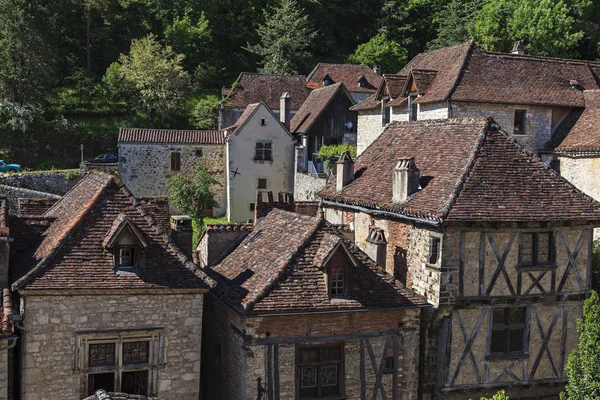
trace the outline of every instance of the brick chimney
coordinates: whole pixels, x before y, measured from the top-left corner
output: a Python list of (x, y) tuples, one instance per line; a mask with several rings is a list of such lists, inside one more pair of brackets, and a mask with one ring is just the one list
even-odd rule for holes
[(336, 188), (337, 192), (342, 192), (343, 188), (354, 180), (354, 163), (350, 155), (349, 151), (344, 151), (336, 163)]
[(393, 194), (392, 203), (400, 203), (406, 201), (408, 197), (417, 192), (419, 187), (420, 175), (420, 171), (416, 166), (415, 159), (412, 157), (408, 158), (403, 158), (399, 160), (393, 172)]
[(369, 229), (368, 236), (366, 240), (366, 245), (365, 252), (379, 265), (385, 268), (386, 264), (387, 243), (383, 229), (374, 226), (370, 226)]
[(171, 238), (178, 246), (182, 250), (185, 255), (191, 258), (192, 256), (193, 245), (192, 241), (193, 235), (192, 218), (186, 215), (171, 216)]
[(525, 55), (525, 49), (521, 41), (520, 42), (519, 40), (514, 42), (512, 51), (511, 52), (512, 54), (517, 55)]
[(288, 92), (284, 92), (280, 98), (280, 120), (283, 125), (289, 130), (290, 129), (291, 111), (291, 97)]

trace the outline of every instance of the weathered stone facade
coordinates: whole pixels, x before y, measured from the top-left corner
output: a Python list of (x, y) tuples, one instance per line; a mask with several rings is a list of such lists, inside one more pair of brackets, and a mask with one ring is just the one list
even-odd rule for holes
[(211, 297), (207, 302), (206, 321), (210, 321), (211, 330), (206, 330), (204, 348), (204, 366), (205, 398), (216, 399), (254, 399), (259, 397), (259, 383), (267, 398), (297, 399), (299, 373), (297, 365), (297, 352), (300, 347), (328, 344), (340, 344), (343, 348), (343, 383), (345, 399), (357, 399), (381, 395), (381, 389), (376, 389), (377, 372), (381, 372), (383, 358), (393, 357), (397, 372), (390, 371), (381, 375), (382, 388), (390, 399), (417, 399), (418, 385), (419, 319), (420, 309), (359, 312), (349, 312), (329, 314), (274, 316), (239, 318), (223, 305)]
[(136, 197), (151, 197), (167, 195), (167, 180), (177, 171), (171, 171), (171, 153), (176, 152), (180, 153), (181, 165), (181, 172), (193, 172), (202, 163), (208, 163), (214, 176), (222, 185), (216, 185), (211, 188), (219, 205), (214, 211), (214, 216), (224, 216), (226, 208), (226, 197), (227, 183), (225, 177), (226, 160), (225, 159), (225, 145), (191, 144), (134, 143), (119, 143), (119, 174), (123, 182)]
[(0, 184), (49, 193), (62, 196), (76, 184), (83, 176), (76, 171), (71, 172), (53, 172), (31, 173), (0, 174)]
[(203, 294), (191, 292), (151, 293), (124, 293), (117, 291), (110, 293), (105, 292), (86, 295), (58, 292), (51, 295), (42, 295), (23, 293), (24, 323), (27, 329), (25, 364), (25, 399), (37, 400), (48, 399), (79, 399), (85, 397), (88, 371), (86, 345), (96, 340), (110, 341), (142, 338), (151, 342), (151, 356), (147, 367), (151, 393), (162, 399), (173, 399), (190, 400), (199, 398), (200, 358), (203, 306)]
[(0, 197), (7, 198), (9, 205), (9, 213), (12, 215), (18, 215), (19, 211), (19, 199), (25, 198), (44, 199), (51, 199), (56, 201), (60, 199), (61, 196), (49, 193), (18, 187), (11, 186), (0, 184)]
[(361, 154), (383, 131), (381, 111), (380, 109), (370, 109), (372, 110), (359, 111), (357, 119), (357, 156)]
[(447, 102), (441, 102), (437, 103), (417, 104), (417, 120), (427, 120), (442, 119), (446, 119), (452, 116), (459, 116), (457, 115), (450, 115), (449, 107)]
[(597, 200), (600, 200), (600, 185), (597, 184), (600, 180), (600, 155), (592, 155), (562, 154), (558, 154), (557, 157), (560, 163), (560, 174), (585, 193)]
[(305, 172), (300, 172), (296, 170), (294, 176), (294, 199), (298, 201), (313, 201), (316, 197), (317, 193), (326, 186), (328, 179), (320, 176), (314, 176)]
[[(14, 388), (13, 384), (14, 380), (14, 348), (6, 348), (1, 350), (0, 351), (0, 400), (10, 400), (14, 399)], [(8, 347), (14, 344), (14, 339), (12, 340), (0, 340), (0, 347)]]

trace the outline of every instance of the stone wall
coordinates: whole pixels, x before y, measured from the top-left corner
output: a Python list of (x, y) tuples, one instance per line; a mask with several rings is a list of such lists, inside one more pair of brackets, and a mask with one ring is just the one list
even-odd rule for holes
[(60, 399), (79, 399), (85, 397), (86, 375), (86, 350), (85, 341), (95, 334), (109, 336), (134, 337), (137, 330), (155, 329), (154, 334), (162, 337), (160, 350), (154, 356), (160, 360), (157, 368), (153, 367), (150, 375), (156, 377), (153, 394), (162, 399), (193, 400), (199, 397), (201, 335), (203, 311), (203, 294), (120, 294), (114, 293), (103, 295), (72, 295), (64, 294), (54, 296), (25, 294), (24, 305), (24, 325), (27, 329), (25, 367), (25, 400)]
[(408, 122), (409, 120), (409, 116), (407, 104), (403, 106), (399, 107), (391, 107), (391, 112), (390, 117), (391, 121)]
[(17, 187), (0, 184), (0, 197), (4, 197), (8, 199), (9, 207), (9, 215), (18, 215), (19, 211), (19, 198), (38, 198), (59, 200), (61, 196), (49, 193)]
[[(448, 102), (439, 102), (441, 103), (418, 104), (417, 116), (417, 120), (424, 120), (447, 119), (450, 117), (449, 112)], [(452, 115), (456, 117), (458, 115)]]
[[(226, 191), (225, 168), (225, 145), (209, 145), (134, 143), (119, 143), (119, 174), (123, 182), (136, 197), (150, 197), (167, 195), (167, 180), (176, 172), (171, 170), (170, 153), (175, 152), (181, 153), (181, 173), (192, 173), (203, 161), (208, 164), (213, 175), (221, 184), (211, 188), (219, 205), (214, 211), (214, 216), (224, 216), (226, 208)], [(202, 156), (197, 155), (198, 150), (202, 150)]]
[(294, 199), (298, 201), (311, 201), (315, 200), (317, 193), (326, 186), (328, 181), (327, 178), (315, 177), (308, 173), (300, 172), (296, 171), (294, 175)]
[(380, 136), (384, 129), (382, 125), (381, 109), (375, 109), (367, 110), (358, 112), (357, 121), (357, 155), (359, 155), (376, 139)]
[(241, 241), (248, 233), (252, 229), (251, 225), (226, 224), (228, 225), (209, 225), (201, 236), (196, 249), (197, 251), (199, 265), (202, 267), (213, 266), (218, 263), (234, 243)]
[(568, 180), (579, 189), (596, 200), (600, 200), (600, 185), (597, 184), (600, 182), (600, 155), (594, 155), (578, 156), (565, 154), (561, 154), (557, 156), (560, 163), (560, 175)]
[(54, 194), (61, 196), (71, 189), (82, 177), (79, 172), (74, 170), (73, 172), (54, 172), (32, 173), (0, 174), (0, 184), (27, 189)]
[[(14, 351), (13, 349), (5, 349), (0, 351), (0, 400), (13, 400), (13, 379), (14, 369), (12, 364)], [(9, 341), (0, 340), (0, 346), (5, 347), (11, 342)]]
[[(551, 107), (524, 105), (514, 105), (479, 103), (452, 102), (452, 117), (459, 117), (492, 116), (495, 121), (512, 137), (517, 140), (529, 150), (536, 153), (541, 150), (544, 144), (551, 138), (553, 126), (553, 108)], [(516, 109), (521, 110), (526, 110), (526, 133), (514, 135), (514, 114)]]

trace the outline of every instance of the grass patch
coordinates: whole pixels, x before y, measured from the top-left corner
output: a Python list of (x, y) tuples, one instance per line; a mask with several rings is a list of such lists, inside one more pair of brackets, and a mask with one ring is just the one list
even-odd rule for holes
[(193, 233), (193, 237), (194, 249), (197, 246), (200, 234), (205, 230), (207, 224), (227, 224), (229, 223), (225, 217), (219, 218), (204, 218), (201, 228), (195, 220), (192, 221)]

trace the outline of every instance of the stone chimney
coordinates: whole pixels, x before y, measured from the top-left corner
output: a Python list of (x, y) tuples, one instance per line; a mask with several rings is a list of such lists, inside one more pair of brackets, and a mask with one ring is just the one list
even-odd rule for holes
[(366, 240), (366, 246), (365, 250), (368, 255), (379, 265), (385, 268), (386, 264), (387, 243), (383, 229), (374, 226), (370, 226), (369, 229), (368, 236)]
[(381, 70), (379, 65), (373, 65), (373, 70), (377, 75), (381, 75)]
[(515, 55), (525, 55), (525, 49), (521, 41), (517, 40), (519, 41), (515, 41), (511, 53)]
[(183, 252), (187, 256), (191, 258), (192, 256), (193, 243), (192, 242), (193, 233), (192, 222), (192, 218), (186, 215), (180, 215), (176, 216), (171, 216), (171, 235), (172, 239)]
[(406, 201), (407, 198), (418, 191), (420, 178), (420, 171), (416, 166), (415, 159), (412, 157), (408, 158), (403, 158), (399, 160), (393, 172), (393, 194), (392, 203), (400, 203)]
[(289, 130), (290, 129), (291, 111), (291, 97), (288, 92), (284, 92), (280, 98), (280, 120), (283, 125)]
[(337, 192), (342, 192), (343, 188), (354, 180), (354, 163), (350, 155), (349, 151), (344, 151), (336, 163), (336, 188)]

